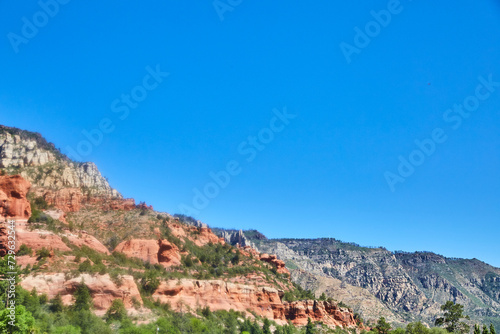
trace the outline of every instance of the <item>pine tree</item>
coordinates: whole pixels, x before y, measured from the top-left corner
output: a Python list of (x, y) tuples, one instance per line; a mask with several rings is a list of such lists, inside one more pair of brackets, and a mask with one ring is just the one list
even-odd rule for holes
[(375, 327), (376, 331), (380, 334), (388, 334), (391, 329), (391, 325), (388, 323), (386, 321), (384, 317), (381, 317), (378, 321), (376, 326)]
[(480, 328), (478, 324), (475, 324), (474, 326), (474, 330), (473, 334), (481, 334), (481, 332)]
[(108, 322), (115, 321), (121, 321), (127, 317), (127, 312), (123, 303), (122, 300), (118, 299), (114, 299), (111, 306), (110, 307), (107, 311), (106, 314), (106, 318)]
[(441, 310), (445, 312), (443, 317), (440, 317), (435, 320), (435, 325), (440, 326), (445, 325), (446, 330), (451, 333), (455, 332), (464, 333), (462, 334), (468, 333), (470, 329), (467, 323), (459, 321), (463, 318), (468, 319), (470, 318), (462, 313), (464, 308), (462, 304), (456, 304), (452, 301), (448, 301), (443, 305), (441, 306)]
[(314, 326), (310, 318), (308, 318), (308, 322), (306, 328), (306, 334), (314, 334), (315, 332)]
[(485, 325), (483, 325), (482, 334), (489, 334), (489, 331), (487, 326)]
[(269, 319), (265, 318), (264, 318), (263, 322), (263, 326), (262, 330), (263, 334), (272, 334), (270, 328), (271, 323), (270, 323)]
[(410, 323), (408, 324), (406, 330), (406, 334), (427, 334), (429, 333), (429, 329), (423, 324), (419, 321), (420, 322)]
[(56, 312), (61, 312), (64, 310), (64, 306), (61, 295), (59, 293), (55, 298), (51, 300), (49, 308), (51, 312), (58, 313)]
[(86, 310), (90, 310), (91, 304), (91, 297), (90, 292), (88, 288), (84, 283), (82, 279), (82, 283), (78, 286), (76, 291), (75, 292), (75, 303), (73, 307), (76, 311)]
[(496, 334), (496, 332), (495, 328), (493, 324), (490, 324), (490, 334)]

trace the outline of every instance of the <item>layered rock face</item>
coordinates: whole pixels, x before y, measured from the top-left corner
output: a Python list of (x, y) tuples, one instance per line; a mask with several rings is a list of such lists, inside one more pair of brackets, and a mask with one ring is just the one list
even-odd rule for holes
[(30, 291), (35, 287), (39, 294), (47, 294), (50, 300), (59, 294), (66, 305), (71, 305), (74, 301), (73, 295), (77, 288), (82, 282), (89, 288), (93, 301), (96, 313), (102, 315), (111, 306), (113, 299), (121, 299), (128, 310), (133, 310), (133, 304), (136, 303), (142, 304), (142, 299), (136, 284), (132, 276), (128, 275), (121, 276), (119, 284), (114, 283), (108, 274), (104, 275), (94, 275), (84, 274), (68, 280), (63, 273), (56, 273), (52, 274), (42, 274), (35, 276), (28, 276), (23, 279), (20, 284), (23, 288)]
[(157, 299), (164, 303), (168, 303), (178, 310), (186, 309), (186, 306), (193, 308), (208, 306), (212, 310), (228, 310), (232, 309), (244, 312), (247, 310), (255, 311), (260, 315), (272, 319), (284, 319), (284, 308), (280, 298), (279, 291), (273, 288), (265, 287), (258, 288), (254, 286), (250, 285), (230, 283), (220, 280), (204, 280), (182, 279), (179, 281), (175, 280), (163, 281), (153, 295), (153, 299)]
[(275, 320), (278, 324), (284, 324), (290, 321), (297, 325), (306, 325), (309, 317), (314, 321), (321, 321), (332, 327), (338, 326), (343, 327), (357, 327), (352, 311), (339, 307), (334, 303), (305, 300), (290, 303), (282, 302), (283, 291), (270, 287), (227, 282), (220, 280), (204, 280), (183, 279), (162, 282), (152, 297), (164, 303), (169, 303), (173, 308), (180, 311), (190, 308), (195, 309), (208, 306), (212, 310), (234, 310), (247, 313), (252, 312), (260, 316)]

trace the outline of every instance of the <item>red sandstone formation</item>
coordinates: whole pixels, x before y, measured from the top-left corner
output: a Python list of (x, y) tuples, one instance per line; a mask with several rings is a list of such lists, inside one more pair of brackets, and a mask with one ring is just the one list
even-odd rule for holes
[(181, 265), (181, 255), (177, 246), (165, 240), (155, 240), (133, 239), (120, 243), (115, 249), (115, 251), (120, 252), (129, 257), (134, 257), (151, 263), (152, 264), (160, 264), (166, 267)]
[(177, 222), (167, 224), (171, 232), (175, 237), (183, 239), (186, 238), (194, 242), (198, 246), (203, 246), (210, 243), (216, 243), (225, 244), (224, 238), (220, 238), (214, 234), (210, 228), (206, 227), (199, 228), (194, 226), (187, 225)]
[(72, 234), (67, 234), (66, 236), (72, 244), (76, 245), (78, 247), (86, 246), (98, 252), (109, 255), (110, 253), (106, 247), (98, 240), (94, 237), (86, 233), (79, 236)]
[(273, 255), (265, 254), (265, 253), (260, 255), (260, 260), (269, 263), (274, 266), (276, 267), (278, 273), (282, 274), (286, 274), (290, 275), (290, 273), (286, 267), (285, 266), (285, 262), (281, 260), (277, 259), (277, 255)]
[(103, 211), (116, 211), (121, 210), (130, 211), (136, 208), (135, 201), (133, 198), (124, 199), (118, 198), (111, 198), (99, 196), (95, 196), (93, 197), (89, 197), (84, 200), (84, 204), (91, 204), (99, 206)]
[(136, 208), (135, 201), (134, 199), (111, 198), (103, 196), (91, 196), (93, 197), (84, 196), (80, 188), (64, 188), (57, 190), (49, 190), (45, 188), (40, 188), (35, 190), (35, 196), (40, 196), (44, 198), (47, 203), (65, 212), (78, 212), (85, 204), (98, 205), (103, 211), (118, 210), (124, 210), (129, 211)]
[(133, 257), (138, 258), (144, 261), (150, 262), (152, 264), (158, 264), (158, 254), (159, 248), (157, 240), (133, 239), (132, 240), (124, 241), (117, 246), (114, 251), (122, 253), (129, 257)]
[(136, 208), (144, 210), (151, 210), (151, 211), (153, 210), (153, 206), (151, 205), (148, 206), (146, 203), (142, 202), (140, 203), (138, 203), (140, 204), (136, 206)]
[(115, 210), (115, 211), (119, 210), (123, 210), (128, 211), (132, 210), (136, 207), (135, 205), (135, 201), (132, 197), (128, 199), (123, 199), (111, 200), (109, 205), (111, 210)]
[[(13, 176), (0, 176), (0, 222), (6, 219), (27, 220), (31, 215), (31, 208), (26, 196), (31, 186), (30, 183), (19, 175), (15, 175)], [(8, 251), (8, 228), (6, 224), (0, 223), (0, 256), (4, 256)], [(19, 247), (21, 243), (17, 242), (15, 246)]]
[(260, 258), (260, 253), (258, 253), (255, 249), (250, 246), (241, 247), (238, 243), (236, 246), (240, 251), (242, 254), (248, 257), (256, 258)]
[(297, 301), (290, 303), (284, 302), (285, 314), (285, 318), (293, 323), (293, 324), (302, 326), (307, 324), (309, 317), (313, 321), (321, 321), (330, 327), (340, 326), (341, 327), (356, 327), (357, 325), (351, 310), (338, 307), (337, 305), (326, 301), (319, 301), (306, 300), (302, 301)]
[(260, 316), (275, 320), (278, 324), (285, 324), (288, 320), (297, 325), (306, 325), (309, 317), (314, 321), (321, 321), (330, 327), (357, 327), (352, 311), (338, 307), (334, 303), (307, 300), (288, 303), (281, 300), (283, 292), (274, 288), (264, 286), (259, 287), (252, 285), (226, 282), (221, 280), (204, 280), (182, 279), (162, 282), (152, 297), (164, 303), (169, 303), (174, 309), (179, 310), (195, 309), (207, 306), (212, 310), (235, 310), (247, 313), (251, 311)]
[(17, 242), (16, 245), (16, 250), (23, 244), (27, 246), (35, 251), (44, 248), (49, 250), (72, 251), (62, 240), (59, 236), (47, 231), (28, 231), (18, 226), (16, 233)]
[(158, 240), (159, 249), (157, 258), (159, 263), (166, 267), (181, 265), (181, 257), (179, 249), (176, 245), (171, 243), (166, 240)]
[(31, 209), (30, 204), (26, 197), (31, 185), (30, 183), (19, 175), (15, 175), (11, 176), (0, 176), (0, 216), (15, 219), (28, 219), (31, 215)]
[(207, 244), (212, 243), (217, 244), (215, 243), (220, 243), (224, 244), (226, 242), (221, 242), (220, 238), (215, 235), (210, 228), (206, 228), (204, 227), (199, 229), (199, 234), (197, 237), (194, 241), (194, 243), (198, 246), (203, 246)]
[(65, 212), (74, 212), (79, 211), (82, 205), (83, 197), (82, 191), (78, 188), (64, 188), (54, 191), (53, 190), (37, 189), (36, 196), (40, 196), (44, 198), (47, 203), (54, 206), (59, 209)]
[(233, 309), (238, 311), (247, 312), (247, 310), (255, 311), (259, 315), (273, 319), (284, 319), (284, 308), (280, 298), (280, 292), (274, 288), (264, 287), (258, 288), (252, 285), (239, 284), (231, 283), (220, 280), (204, 280), (183, 279), (177, 280), (163, 281), (153, 295), (153, 299), (157, 299), (164, 303), (168, 303), (178, 310), (190, 308), (194, 309), (207, 306), (212, 310), (228, 310)]

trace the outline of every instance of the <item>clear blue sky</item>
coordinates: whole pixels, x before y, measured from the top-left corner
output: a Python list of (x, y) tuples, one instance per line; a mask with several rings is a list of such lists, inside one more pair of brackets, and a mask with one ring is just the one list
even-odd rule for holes
[[(270, 237), (329, 237), (396, 250), (430, 250), (447, 256), (477, 258), (500, 267), (500, 85), (500, 2), (491, 0), (477, 2), (379, 1), (335, 1), (279, 3), (231, 0), (218, 2), (218, 12), (211, 1), (134, 1), (130, 3), (60, 0), (59, 8), (45, 5), (46, 15), (38, 1), (0, 1), (0, 123), (39, 132), (67, 153), (84, 147), (82, 130), (96, 130), (103, 119), (113, 129), (80, 160), (93, 161), (123, 195), (152, 205), (158, 210), (177, 213), (181, 204), (193, 206), (194, 188), (201, 190), (211, 181), (210, 172), (223, 171), (232, 160), (234, 173), (224, 189), (208, 189), (218, 194), (193, 216), (215, 227), (258, 229)], [(414, 141), (430, 138), (437, 131), (438, 144), (423, 163)], [(399, 155), (420, 164), (410, 173), (398, 175)], [(471, 111), (466, 118), (448, 109), (465, 102)], [(284, 108), (296, 117), (283, 123), (273, 117)], [(391, 10), (391, 18), (380, 14), (377, 25), (371, 11)], [(260, 135), (267, 144), (255, 143), (255, 149), (247, 137)], [(494, 82), (478, 88), (480, 76)], [(158, 70), (162, 73), (157, 82), (148, 73)], [(393, 190), (386, 181), (386, 172), (392, 173)], [(121, 100), (133, 92), (138, 102)], [(368, 27), (371, 37), (355, 36)], [(277, 131), (264, 130), (272, 124)]]

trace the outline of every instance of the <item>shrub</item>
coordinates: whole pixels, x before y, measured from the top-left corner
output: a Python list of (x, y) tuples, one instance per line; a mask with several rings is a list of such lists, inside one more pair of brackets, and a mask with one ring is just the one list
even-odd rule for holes
[(106, 315), (106, 319), (108, 322), (115, 321), (120, 321), (124, 320), (127, 316), (127, 312), (123, 303), (121, 299), (114, 299), (109, 309), (107, 310)]
[(49, 206), (45, 199), (42, 197), (37, 197), (31, 202), (32, 208), (34, 208), (40, 210), (44, 210), (48, 209)]
[(50, 256), (50, 251), (44, 247), (43, 248), (37, 251), (36, 250), (36, 254), (39, 261), (40, 260), (46, 258)]
[(30, 255), (32, 255), (33, 252), (34, 251), (25, 244), (22, 244), (19, 249), (17, 253), (17, 256)]
[(141, 286), (143, 290), (146, 294), (151, 295), (158, 287), (160, 283), (160, 281), (156, 272), (157, 271), (147, 270), (144, 276), (141, 280)]
[(92, 271), (92, 265), (89, 259), (87, 259), (79, 265), (78, 271), (82, 273), (86, 273), (84, 272), (91, 273)]

